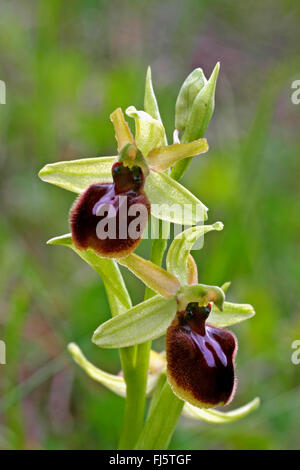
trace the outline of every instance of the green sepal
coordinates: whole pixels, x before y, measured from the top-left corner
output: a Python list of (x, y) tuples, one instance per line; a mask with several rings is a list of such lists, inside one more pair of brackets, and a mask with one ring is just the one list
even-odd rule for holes
[[(169, 177), (166, 173), (162, 173), (151, 171), (149, 176), (146, 180), (145, 191), (151, 202), (151, 212), (156, 218), (180, 225), (194, 225), (207, 219), (207, 207), (189, 191), (183, 186)], [(172, 211), (172, 206), (178, 210)]]
[(77, 193), (81, 193), (92, 184), (97, 183), (108, 183), (112, 182), (111, 169), (118, 157), (116, 155), (111, 157), (103, 157), (80, 159), (69, 161), (63, 161), (46, 165), (39, 171), (39, 177), (44, 181), (55, 185), (67, 190)]
[(164, 334), (173, 319), (176, 312), (176, 298), (167, 299), (157, 295), (137, 305), (126, 312), (111, 319), (99, 326), (94, 333), (92, 340), (98, 347), (108, 348), (120, 348), (142, 343), (158, 338)]
[(213, 230), (219, 231), (223, 229), (223, 225), (221, 222), (217, 222), (212, 225), (204, 225), (192, 227), (177, 235), (172, 242), (168, 251), (166, 261), (167, 270), (179, 279), (182, 286), (188, 284), (188, 267), (187, 263), (189, 254), (193, 246), (197, 240), (199, 238), (205, 234)]
[[(144, 111), (154, 118), (155, 119), (161, 122), (162, 122), (161, 118), (157, 101), (153, 87), (151, 69), (149, 65), (147, 71), (145, 83), (144, 107)], [(165, 133), (164, 140), (164, 144), (167, 145), (167, 140), (166, 135)]]
[(165, 132), (164, 127), (161, 121), (153, 118), (151, 115), (144, 111), (138, 111), (134, 106), (130, 106), (125, 110), (127, 115), (135, 120), (135, 139), (137, 147), (140, 149), (144, 156), (147, 156), (150, 151), (155, 148), (164, 145), (165, 141)]
[(186, 402), (185, 403), (182, 413), (183, 416), (194, 419), (206, 421), (211, 423), (220, 424), (225, 424), (234, 422), (245, 417), (254, 411), (259, 407), (260, 403), (260, 399), (257, 397), (250, 402), (243, 406), (239, 408), (227, 412), (223, 412), (215, 409), (201, 409), (190, 404)]
[[(85, 371), (88, 376), (97, 382), (101, 384), (116, 394), (122, 397), (126, 397), (126, 384), (124, 378), (121, 376), (108, 373), (100, 369), (90, 362), (86, 358), (79, 347), (74, 343), (70, 343), (68, 346), (68, 350), (76, 363)], [(156, 386), (160, 376), (161, 371), (156, 373), (148, 374), (146, 394), (150, 395)]]
[(225, 301), (224, 303), (222, 312), (221, 313), (215, 305), (212, 306), (212, 310), (206, 322), (220, 328), (224, 328), (241, 322), (247, 320), (255, 315), (255, 312), (253, 308), (250, 304), (243, 304), (233, 303)]

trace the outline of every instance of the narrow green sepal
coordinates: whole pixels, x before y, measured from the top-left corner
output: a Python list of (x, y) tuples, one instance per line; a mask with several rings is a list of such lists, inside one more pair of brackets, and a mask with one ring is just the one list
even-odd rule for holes
[(249, 304), (241, 304), (229, 302), (225, 301), (224, 303), (222, 313), (214, 304), (208, 319), (208, 323), (220, 328), (225, 328), (232, 325), (236, 324), (249, 319), (255, 315), (254, 308)]
[[(161, 122), (162, 124), (162, 122), (157, 101), (154, 90), (152, 80), (152, 75), (150, 65), (147, 70), (145, 85), (144, 105), (144, 109), (146, 113), (147, 113), (155, 119)], [(167, 145), (167, 141), (166, 134), (164, 136), (164, 145)]]
[(174, 317), (176, 310), (176, 298), (167, 299), (157, 295), (137, 305), (126, 312), (111, 319), (99, 326), (94, 333), (92, 340), (97, 346), (105, 348), (117, 348), (131, 346), (155, 339), (163, 335), (166, 331)]
[(250, 402), (243, 406), (239, 408), (226, 412), (221, 411), (214, 409), (201, 409), (190, 404), (186, 402), (185, 403), (182, 413), (183, 416), (194, 419), (206, 421), (211, 423), (220, 424), (228, 424), (243, 418), (245, 417), (257, 409), (260, 405), (260, 399), (257, 397)]

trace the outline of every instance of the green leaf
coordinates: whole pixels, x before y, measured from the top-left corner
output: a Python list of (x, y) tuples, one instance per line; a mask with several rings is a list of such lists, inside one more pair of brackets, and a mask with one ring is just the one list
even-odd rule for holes
[(53, 238), (46, 243), (52, 245), (61, 245), (69, 247), (74, 251), (85, 261), (99, 274), (103, 281), (108, 298), (111, 310), (113, 316), (117, 315), (131, 308), (131, 300), (127, 290), (122, 276), (117, 263), (115, 260), (98, 256), (93, 250), (89, 249), (85, 251), (81, 251), (76, 249), (72, 242), (72, 237), (70, 233), (62, 236)]
[(240, 304), (228, 302), (224, 302), (223, 312), (220, 312), (213, 304), (212, 310), (208, 318), (207, 322), (212, 325), (220, 328), (224, 328), (241, 322), (250, 318), (254, 316), (255, 312), (253, 308), (250, 304)]
[(126, 312), (109, 320), (98, 327), (93, 336), (92, 341), (100, 347), (107, 348), (120, 348), (142, 343), (162, 336), (165, 332), (173, 319), (176, 312), (176, 298), (166, 299), (160, 296), (155, 296), (132, 308)]
[(202, 68), (197, 68), (191, 72), (185, 80), (181, 88), (177, 98), (175, 110), (175, 128), (179, 130), (184, 130), (188, 121), (191, 111), (193, 103), (195, 99), (199, 92), (207, 82), (204, 74)]
[(213, 230), (219, 231), (223, 229), (223, 225), (221, 222), (217, 222), (212, 225), (204, 225), (192, 227), (177, 235), (172, 242), (168, 251), (166, 260), (167, 270), (179, 279), (182, 286), (188, 284), (188, 256), (196, 240), (205, 234)]
[(104, 157), (81, 159), (70, 161), (64, 161), (46, 165), (39, 171), (39, 177), (44, 181), (55, 185), (76, 193), (82, 193), (89, 185), (96, 183), (107, 183), (112, 182), (111, 168), (117, 157), (111, 156), (113, 157)]
[(154, 170), (159, 171), (165, 171), (179, 161), (186, 158), (202, 154), (208, 151), (208, 145), (206, 139), (200, 139), (187, 144), (175, 144), (167, 146), (161, 147), (157, 147), (152, 150), (148, 153), (147, 160), (149, 164)]
[[(224, 293), (220, 287), (201, 284), (195, 284), (193, 285), (185, 286), (181, 288), (177, 296), (178, 306), (178, 311), (183, 311), (190, 302), (197, 302), (202, 305), (205, 305), (210, 302), (214, 302), (218, 309), (222, 311), (223, 309), (225, 297)], [(209, 316), (209, 321), (211, 318)]]
[[(147, 113), (155, 119), (161, 122), (162, 122), (156, 97), (154, 91), (152, 81), (152, 77), (150, 65), (147, 70), (145, 86), (144, 105), (144, 109), (146, 113)], [(164, 143), (166, 146), (167, 144), (167, 140), (165, 134)]]
[[(87, 375), (97, 382), (100, 383), (107, 388), (118, 395), (124, 397), (126, 396), (126, 384), (122, 376), (114, 375), (106, 372), (98, 368), (89, 361), (86, 358), (79, 347), (75, 343), (71, 343), (68, 345), (68, 349), (75, 362), (87, 373)], [(160, 376), (160, 372), (152, 374), (148, 375), (147, 383), (147, 387), (146, 391), (147, 395), (151, 394), (156, 386)]]
[(118, 259), (119, 264), (125, 266), (129, 269), (150, 288), (162, 296), (168, 298), (174, 297), (176, 293), (180, 287), (180, 284), (177, 278), (162, 268), (151, 262), (133, 253), (125, 257)]
[(127, 144), (135, 144), (135, 142), (130, 130), (128, 124), (125, 119), (124, 116), (123, 112), (121, 108), (117, 108), (110, 116), (110, 118), (113, 124), (115, 131), (115, 135), (118, 145), (118, 153), (120, 153), (121, 149)]
[(144, 156), (148, 155), (149, 151), (156, 147), (164, 145), (165, 141), (165, 132), (164, 127), (160, 120), (154, 119), (151, 115), (144, 111), (139, 111), (133, 106), (131, 106), (126, 109), (126, 114), (131, 117), (135, 120), (135, 125), (136, 129), (135, 136), (136, 146), (140, 149)]
[(260, 404), (260, 398), (255, 398), (255, 399), (243, 406), (234, 410), (226, 412), (222, 412), (215, 409), (201, 409), (190, 404), (186, 402), (183, 409), (183, 415), (190, 418), (195, 419), (203, 420), (211, 423), (222, 424), (231, 423), (245, 417), (258, 408)]
[(181, 185), (172, 179), (165, 173), (159, 173), (151, 170), (149, 177), (146, 180), (145, 191), (151, 202), (151, 212), (156, 218), (177, 224), (186, 225), (194, 225), (207, 219), (207, 207), (189, 191)]

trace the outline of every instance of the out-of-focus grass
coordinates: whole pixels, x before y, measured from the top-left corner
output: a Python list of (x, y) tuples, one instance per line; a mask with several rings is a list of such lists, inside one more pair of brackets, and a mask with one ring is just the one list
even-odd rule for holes
[[(7, 343), (7, 364), (0, 367), (0, 448), (111, 448), (116, 446), (124, 402), (90, 380), (71, 361), (65, 351), (68, 341), (77, 341), (96, 364), (113, 372), (120, 370), (117, 351), (99, 350), (90, 343), (91, 334), (101, 321), (110, 316), (102, 282), (75, 254), (61, 247), (45, 246), (48, 238), (68, 231), (68, 212), (75, 196), (39, 181), (36, 173), (45, 163), (80, 157), (115, 154), (114, 132), (108, 117), (114, 108), (133, 104), (142, 108), (144, 77), (147, 65), (151, 64), (162, 115), (169, 137), (174, 125), (174, 105), (180, 83), (193, 67), (200, 66), (209, 74), (215, 61), (221, 60), (221, 72), (217, 93), (216, 111), (208, 133), (210, 148), (208, 155), (193, 162), (183, 181), (210, 208), (209, 221), (223, 220), (224, 232), (208, 234), (203, 250), (196, 254), (200, 279), (209, 284), (232, 280), (228, 298), (253, 303), (258, 316), (234, 328), (239, 339), (237, 407), (258, 394), (263, 399), (261, 408), (243, 421), (221, 426), (182, 420), (172, 442), (172, 448), (299, 448), (299, 368), (291, 363), (291, 342), (300, 338), (299, 303), (299, 147), (299, 108), (290, 102), (290, 87), (300, 70), (295, 50), (300, 13), (296, 2), (234, 2), (229, 8), (222, 2), (179, 1), (164, 3), (153, 0), (145, 2), (74, 1), (70, 2), (3, 2), (0, 23), (0, 78), (7, 84), (7, 105), (0, 105), (0, 187), (2, 206), (0, 222), (1, 263), (0, 337)], [(126, 280), (135, 303), (143, 297), (143, 286), (126, 272)], [(149, 243), (143, 242), (139, 252), (147, 255)]]

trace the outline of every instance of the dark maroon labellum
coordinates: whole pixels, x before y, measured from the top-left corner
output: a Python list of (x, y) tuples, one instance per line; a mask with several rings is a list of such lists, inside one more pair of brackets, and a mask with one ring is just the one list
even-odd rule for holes
[(73, 241), (76, 247), (81, 250), (92, 248), (101, 256), (108, 257), (122, 257), (127, 255), (136, 248), (140, 241), (150, 213), (150, 203), (143, 189), (145, 179), (140, 167), (134, 166), (130, 169), (118, 161), (112, 168), (113, 183), (104, 183), (94, 184), (88, 187), (85, 192), (81, 194), (71, 210), (70, 221)]
[(234, 395), (235, 387), (234, 359), (237, 348), (237, 342), (235, 336), (228, 331), (214, 327), (205, 323), (211, 309), (210, 305), (199, 307), (197, 303), (190, 303), (184, 312), (178, 312), (167, 332), (167, 368), (168, 380), (174, 391), (179, 397), (198, 407), (210, 407), (228, 404)]

